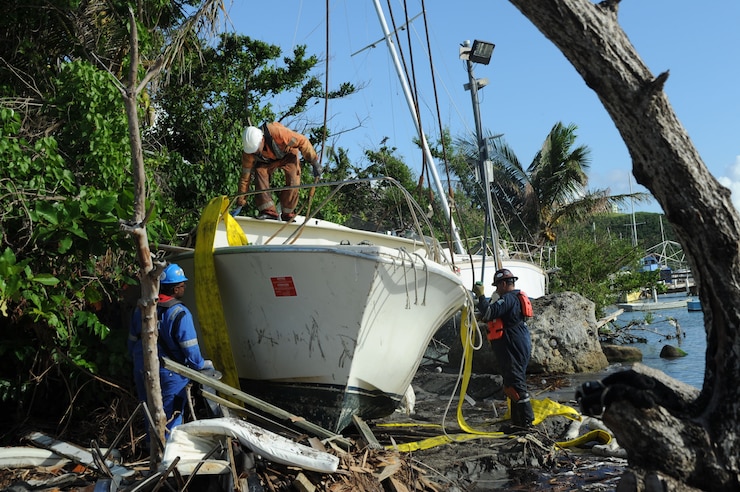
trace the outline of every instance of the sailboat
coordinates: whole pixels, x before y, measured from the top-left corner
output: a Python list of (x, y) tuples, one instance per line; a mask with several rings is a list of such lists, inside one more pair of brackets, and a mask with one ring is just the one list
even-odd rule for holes
[(195, 308), (196, 327), (207, 354), (224, 374), (224, 382), (338, 434), (351, 423), (354, 415), (367, 419), (386, 417), (399, 406), (434, 334), (442, 324), (472, 300), (459, 275), (442, 254), (440, 244), (430, 238), (410, 239), (349, 228), (311, 217), (298, 217), (291, 223), (229, 215), (229, 198), (217, 197), (206, 208), (201, 216), (195, 250), (183, 250), (168, 259), (180, 265), (194, 284), (183, 301)]

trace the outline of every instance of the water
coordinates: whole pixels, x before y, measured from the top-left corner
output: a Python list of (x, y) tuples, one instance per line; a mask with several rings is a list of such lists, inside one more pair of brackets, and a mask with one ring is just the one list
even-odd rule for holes
[[(647, 343), (636, 343), (628, 345), (639, 349), (643, 355), (643, 364), (661, 371), (674, 378), (697, 388), (702, 388), (705, 370), (706, 336), (704, 328), (703, 312), (699, 311), (689, 311), (685, 306), (681, 308), (659, 309), (644, 311), (625, 312), (617, 318), (616, 326), (623, 327), (633, 320), (643, 321), (648, 317), (652, 317), (650, 324), (645, 324), (636, 329), (631, 329), (630, 333), (638, 337), (647, 339)], [(674, 359), (660, 358), (660, 351), (664, 345), (678, 346), (689, 355)], [(685, 336), (680, 338), (667, 339), (666, 336), (676, 336), (676, 329), (667, 321), (671, 318), (677, 321)], [(659, 302), (675, 301), (685, 299), (686, 295), (666, 296), (659, 296)]]

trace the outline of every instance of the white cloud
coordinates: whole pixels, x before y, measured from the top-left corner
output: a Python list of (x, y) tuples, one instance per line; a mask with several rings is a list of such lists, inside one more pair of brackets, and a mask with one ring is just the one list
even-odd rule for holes
[(720, 176), (718, 179), (719, 183), (731, 190), (732, 194), (732, 202), (736, 209), (740, 210), (740, 155), (736, 156), (734, 164), (728, 167), (726, 171), (729, 176)]

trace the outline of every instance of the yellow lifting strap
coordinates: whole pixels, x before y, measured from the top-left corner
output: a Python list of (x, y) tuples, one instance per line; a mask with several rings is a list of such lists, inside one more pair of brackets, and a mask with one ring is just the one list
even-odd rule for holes
[(216, 231), (220, 221), (224, 220), (226, 226), (229, 245), (247, 245), (247, 238), (234, 218), (228, 213), (229, 199), (222, 195), (211, 200), (202, 213), (198, 226), (194, 257), (195, 263), (195, 294), (200, 332), (207, 357), (211, 359), (218, 370), (222, 372), (222, 382), (234, 388), (239, 389), (239, 380), (229, 338), (218, 285), (213, 254)]
[[(450, 434), (445, 434), (419, 441), (392, 445), (387, 448), (405, 452), (428, 449), (453, 442), (463, 442), (474, 439), (485, 438), (508, 438), (509, 436), (502, 432), (494, 432), (475, 429), (466, 422), (462, 409), (465, 396), (472, 371), (473, 345), (473, 338), (477, 332), (471, 329), (468, 313), (468, 305), (462, 310), (461, 341), (464, 348), (464, 360), (463, 373), (457, 410), (457, 424), (464, 433)], [(581, 416), (579, 412), (571, 407), (556, 402), (548, 398), (539, 400), (535, 399), (531, 400), (535, 417), (534, 424), (538, 424), (548, 417), (559, 415), (574, 420), (580, 420)], [(608, 432), (597, 429), (589, 432), (573, 440), (555, 443), (561, 447), (571, 447), (595, 441), (601, 444), (608, 444), (612, 438)], [(415, 424), (390, 424), (387, 426), (402, 426)], [(511, 418), (509, 409), (503, 419)]]

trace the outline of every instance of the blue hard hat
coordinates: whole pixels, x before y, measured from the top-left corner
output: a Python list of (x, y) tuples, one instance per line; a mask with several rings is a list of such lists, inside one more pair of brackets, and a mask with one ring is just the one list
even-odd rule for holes
[(172, 263), (165, 268), (160, 276), (160, 284), (177, 284), (188, 280), (185, 276), (183, 270), (179, 265)]

